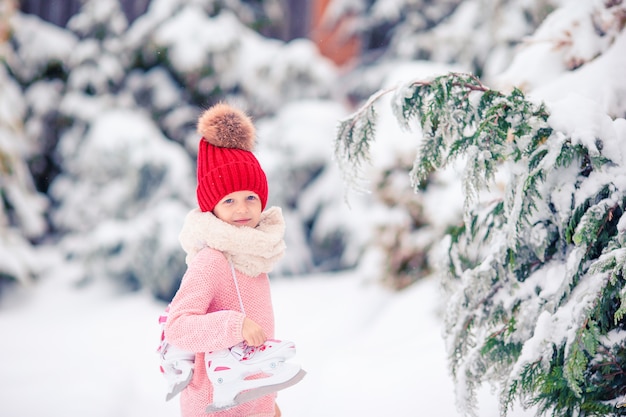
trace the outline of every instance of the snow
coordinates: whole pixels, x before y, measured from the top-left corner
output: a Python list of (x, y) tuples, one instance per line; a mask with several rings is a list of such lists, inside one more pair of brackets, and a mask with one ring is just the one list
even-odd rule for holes
[[(309, 373), (301, 383), (280, 394), (279, 403), (286, 417), (460, 415), (454, 404), (468, 393), (461, 388), (455, 395), (442, 333), (445, 306), (437, 277), (426, 277), (402, 292), (393, 293), (378, 284), (378, 253), (371, 249), (354, 271), (273, 279), (273, 298), (277, 321), (277, 337), (294, 340), (299, 348), (296, 359)], [(58, 416), (179, 416), (177, 402), (166, 403), (155, 350), (158, 337), (157, 317), (165, 306), (146, 292), (122, 293), (110, 281), (94, 279), (87, 285), (75, 278), (81, 274), (70, 263), (56, 267), (35, 285), (12, 288), (0, 298), (0, 354), (4, 358), (0, 383), (0, 414), (11, 417)], [(286, 105), (280, 101), (298, 92), (290, 83), (308, 66), (315, 78), (333, 80), (337, 75), (331, 67), (311, 59), (315, 52), (309, 42), (295, 41), (285, 48), (242, 29), (232, 14), (210, 19), (186, 9), (152, 33), (159, 46), (171, 46), (173, 65), (182, 72), (201, 71), (214, 52), (242, 44), (228, 56), (238, 63), (213, 62), (218, 69), (224, 68), (223, 84), (240, 77), (251, 96), (273, 109), (281, 105), (274, 118), (259, 120), (260, 157), (270, 176), (281, 179), (291, 166), (322, 166), (330, 157), (335, 122), (343, 115), (343, 104), (331, 101), (301, 101)], [(114, 218), (100, 219), (104, 204), (93, 209), (81, 203), (88, 192), (109, 197), (111, 211), (132, 192), (138, 170), (149, 160), (167, 168), (170, 187), (186, 197), (193, 194), (181, 149), (172, 146), (144, 115), (123, 110), (109, 111), (118, 104), (109, 96), (90, 96), (70, 91), (58, 104), (63, 113), (94, 122), (88, 135), (66, 133), (58, 149), (68, 156), (82, 155), (63, 167), (81, 177), (79, 184), (59, 181), (54, 187), (60, 200), (73, 198), (81, 202), (56, 211), (66, 217), (68, 228), (78, 226), (80, 217), (89, 234), (78, 233), (67, 244), (82, 248), (115, 246), (116, 240), (144, 244), (125, 235), (156, 229), (154, 239), (173, 252), (184, 209), (181, 202), (165, 200), (133, 221), (115, 223)], [(622, 166), (625, 155), (626, 120), (609, 118), (609, 109), (625, 109), (626, 81), (621, 73), (626, 63), (626, 31), (614, 39), (599, 39), (590, 28), (588, 5), (570, 1), (545, 25), (521, 46), (507, 70), (492, 80), (497, 89), (519, 85), (533, 97), (546, 100), (551, 107), (550, 125), (593, 149), (597, 137), (617, 139), (604, 144), (606, 153)], [(299, 209), (285, 215), (295, 223), (325, 209), (311, 235), (323, 237), (348, 224), (353, 244), (367, 241), (373, 224), (381, 221), (381, 212), (356, 197), (351, 208), (345, 204), (337, 168), (331, 165), (299, 199)], [(380, 139), (372, 146), (373, 168), (381, 170), (394, 165), (399, 155), (412, 160), (420, 134), (399, 129), (387, 97), (380, 101)], [(30, 64), (44, 65), (49, 59), (66, 60), (73, 50), (93, 55), (89, 46), (60, 30), (39, 31), (39, 26), (27, 32), (36, 38), (17, 38)], [(440, 184), (424, 196), (424, 209), (434, 228), (444, 228), (457, 218), (463, 202), (457, 171), (453, 168), (437, 174)], [(516, 371), (529, 359), (544, 355), (546, 340), (568, 336), (559, 331), (568, 327), (542, 311), (539, 299), (527, 315), (538, 316), (535, 336), (525, 346)], [(580, 258), (573, 252), (569, 265), (550, 265), (526, 281), (529, 296), (538, 282), (546, 299), (568, 287), (568, 268), (577, 268)], [(383, 88), (448, 71), (449, 66), (423, 62), (383, 66)], [(18, 276), (30, 275), (24, 266), (41, 270), (41, 259), (13, 248), (23, 245), (21, 236), (9, 233), (0, 249), (2, 267)], [(180, 100), (172, 81), (157, 70), (149, 81), (156, 87), (155, 106), (163, 110)], [(45, 106), (59, 98), (53, 87), (34, 83), (28, 92), (29, 101)], [(479, 394), (480, 417), (498, 416), (498, 403), (486, 386)], [(623, 173), (610, 172), (591, 178), (576, 198), (585, 199), (608, 174), (621, 186), (626, 182)], [(551, 195), (564, 218), (573, 185), (565, 183)], [(79, 85), (105, 81), (102, 71), (91, 72), (88, 66), (71, 81)], [(163, 0), (151, 6), (152, 19), (166, 19), (176, 8)], [(8, 100), (0, 100), (0, 116), (23, 112), (22, 99)], [(128, 162), (115, 181), (92, 178), (99, 168), (118, 169), (125, 158)], [(394, 17), (402, 2), (380, 2), (380, 16)], [(119, 77), (119, 69), (107, 54), (102, 62), (111, 78)], [(290, 261), (300, 265), (308, 258), (292, 243)], [(525, 30), (517, 20), (500, 35), (505, 39)], [(115, 259), (102, 257), (95, 270), (115, 269)], [(135, 28), (137, 38), (154, 23), (147, 19)], [(139, 147), (125, 147), (128, 132), (137, 136)], [(19, 75), (27, 79), (38, 71), (26, 64)], [(557, 317), (564, 322), (572, 318), (573, 305)], [(32, 18), (18, 16), (18, 24), (36, 26)], [(596, 59), (573, 71), (569, 67), (597, 55)], [(188, 120), (190, 109), (182, 106), (176, 116)], [(471, 22), (466, 22), (462, 38), (470, 38)], [(611, 20), (600, 15), (595, 23), (611, 25)], [(12, 84), (3, 85), (5, 93), (15, 94)], [(296, 227), (288, 238), (302, 240)], [(515, 409), (509, 417), (531, 415)], [(558, 46), (545, 40), (564, 39)], [(504, 53), (495, 67), (508, 59)]]
[(216, 50), (225, 50), (235, 44), (238, 34), (237, 27), (233, 24), (237, 20), (230, 15), (213, 19), (204, 18), (202, 10), (190, 7), (184, 10), (168, 21), (155, 35), (155, 40), (164, 46), (171, 48), (172, 62), (181, 73), (196, 71), (201, 71), (207, 64), (207, 55), (197, 52)]
[[(448, 374), (441, 330), (442, 299), (436, 279), (425, 279), (402, 293), (390, 292), (352, 272), (307, 277), (303, 279), (275, 278), (272, 284), (278, 337), (296, 341), (298, 352), (293, 361), (301, 364), (308, 374), (303, 381), (279, 394), (278, 402), (285, 416), (313, 417), (376, 416), (413, 416), (418, 410), (421, 415), (458, 415), (454, 403), (452, 382)], [(165, 383), (158, 369), (157, 345), (160, 330), (157, 320), (165, 305), (144, 292), (120, 294), (111, 286), (102, 282), (79, 288), (61, 270), (35, 286), (15, 288), (0, 302), (0, 333), (4, 335), (0, 351), (4, 359), (0, 395), (3, 416), (26, 417), (45, 415), (51, 417), (83, 416), (172, 417), (179, 416), (177, 400), (165, 402)], [(487, 393), (485, 402), (493, 411), (484, 413), (483, 417), (498, 416), (494, 402)]]
[(24, 56), (24, 60), (30, 63), (34, 63), (37, 67), (26, 65), (20, 68), (20, 75), (25, 78), (29, 79), (50, 61), (65, 62), (70, 55), (72, 50), (77, 46), (78, 40), (74, 35), (68, 32), (52, 26), (41, 27), (39, 19), (28, 15), (21, 15), (16, 17), (18, 25), (25, 27), (26, 30), (20, 31), (18, 36), (16, 33), (16, 41), (26, 52)]

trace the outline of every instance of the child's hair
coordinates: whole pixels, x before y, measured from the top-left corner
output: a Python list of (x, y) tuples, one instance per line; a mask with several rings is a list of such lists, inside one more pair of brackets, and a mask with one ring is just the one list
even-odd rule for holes
[(266, 176), (253, 152), (255, 144), (255, 129), (251, 120), (245, 113), (224, 103), (219, 103), (205, 111), (198, 120), (197, 130), (202, 137), (199, 144), (197, 160), (197, 201), (202, 212), (212, 211), (217, 203), (225, 196), (233, 192), (247, 190), (255, 192), (259, 196), (264, 210), (267, 202), (268, 188)]

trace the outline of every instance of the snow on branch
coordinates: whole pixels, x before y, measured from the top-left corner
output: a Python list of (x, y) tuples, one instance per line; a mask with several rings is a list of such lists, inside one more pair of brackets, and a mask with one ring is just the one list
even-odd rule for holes
[[(419, 150), (409, 174), (415, 191), (427, 193), (431, 174), (457, 162), (464, 164), (462, 179), (464, 198), (463, 224), (448, 228), (448, 270), (441, 275), (448, 293), (445, 334), (452, 372), (455, 378), (459, 409), (470, 415), (476, 415), (476, 391), (485, 381), (499, 386), (502, 416), (519, 400), (525, 407), (536, 406), (540, 414), (565, 415), (611, 415), (626, 392), (626, 372), (614, 364), (626, 359), (626, 334), (615, 332), (623, 327), (625, 311), (624, 249), (626, 245), (626, 176), (616, 140), (623, 141), (620, 121), (607, 120), (598, 108), (582, 100), (549, 107), (528, 99), (516, 88), (507, 94), (487, 88), (473, 75), (453, 73), (431, 79), (416, 81), (377, 94), (341, 124), (335, 152), (348, 183), (361, 174), (375, 130), (374, 104), (381, 95), (393, 91), (392, 109), (401, 127), (408, 128), (411, 121), (418, 121), (422, 131)], [(571, 108), (576, 108), (576, 119), (571, 118)], [(604, 120), (591, 125), (583, 120)]]

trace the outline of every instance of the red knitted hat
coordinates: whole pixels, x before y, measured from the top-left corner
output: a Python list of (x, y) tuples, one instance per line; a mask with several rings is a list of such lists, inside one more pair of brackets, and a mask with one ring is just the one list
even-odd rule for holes
[(262, 209), (265, 209), (268, 193), (268, 186), (266, 176), (258, 161), (252, 152), (255, 144), (255, 129), (253, 123), (245, 113), (226, 104), (221, 103), (215, 105), (204, 112), (198, 120), (197, 130), (202, 136), (199, 145), (197, 160), (197, 198), (200, 208), (203, 212), (212, 211), (217, 203), (226, 195), (236, 191), (249, 190), (258, 194), (262, 204)]

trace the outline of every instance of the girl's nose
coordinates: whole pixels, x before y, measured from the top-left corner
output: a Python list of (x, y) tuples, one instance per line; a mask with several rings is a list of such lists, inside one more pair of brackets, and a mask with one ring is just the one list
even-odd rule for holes
[(247, 208), (245, 203), (238, 203), (236, 206), (235, 211), (238, 213), (244, 213), (246, 212)]

